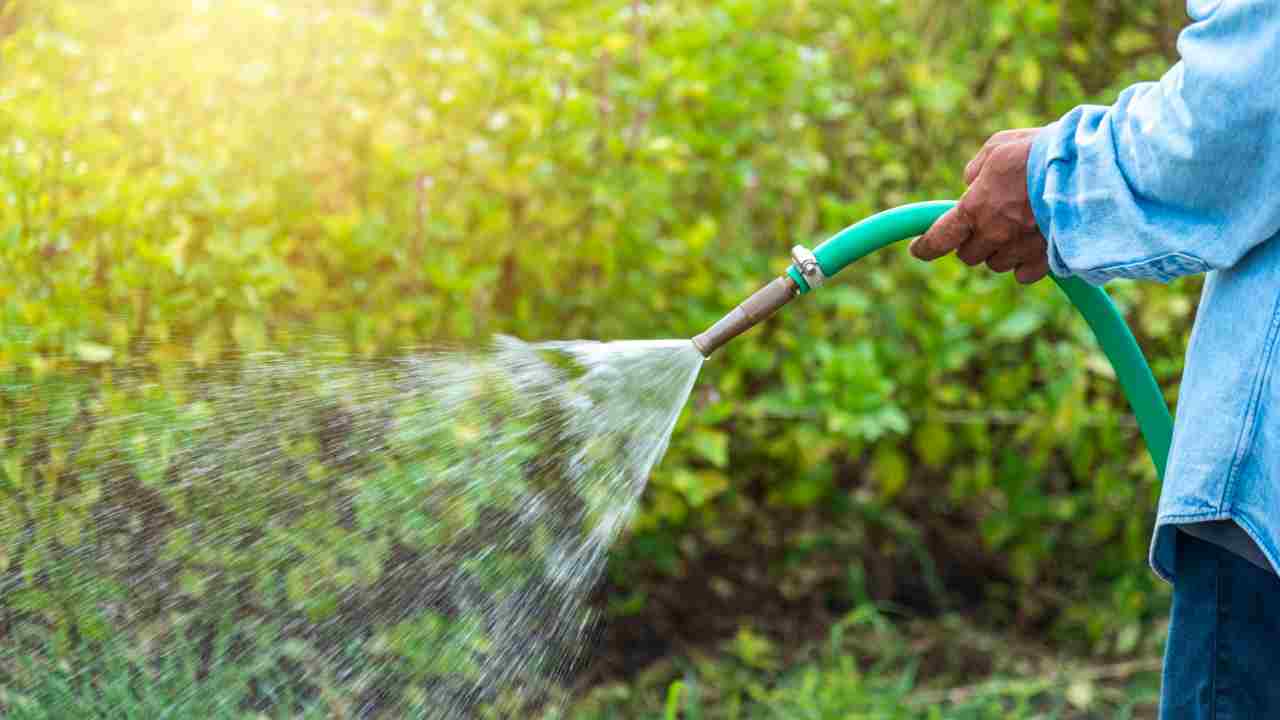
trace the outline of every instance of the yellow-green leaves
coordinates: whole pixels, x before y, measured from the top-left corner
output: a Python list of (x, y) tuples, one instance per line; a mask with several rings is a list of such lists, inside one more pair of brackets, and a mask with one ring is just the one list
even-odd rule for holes
[(709, 463), (714, 467), (719, 468), (727, 467), (729, 463), (729, 436), (727, 432), (703, 428), (691, 428), (689, 438), (689, 444), (695, 456)]
[[(791, 244), (815, 245), (845, 225), (896, 203), (960, 195), (961, 167), (992, 131), (1050, 121), (1079, 102), (1109, 102), (1125, 83), (1162, 72), (1169, 39), (1151, 27), (1177, 24), (1155, 0), (1112, 3), (1106, 24), (1086, 0), (806, 3), (760, 0), (719, 3), (604, 2), (335, 0), (316, 13), (304, 3), (47, 0), (22, 4), (21, 24), (0, 42), (0, 427), (38, 416), (27, 386), (70, 369), (103, 377), (127, 368), (172, 394), (189, 362), (210, 373), (226, 358), (261, 351), (388, 357), (425, 345), (462, 345), (499, 331), (529, 339), (690, 337), (784, 268)], [(826, 593), (854, 560), (876, 554), (891, 568), (915, 561), (863, 542), (894, 511), (909, 526), (954, 518), (971, 553), (990, 552), (1012, 577), (1032, 577), (1049, 565), (1067, 587), (1101, 587), (1102, 619), (1043, 613), (1099, 642), (1148, 611), (1104, 594), (1116, 582), (1145, 588), (1141, 537), (1156, 488), (1105, 361), (1051, 287), (1026, 289), (950, 260), (924, 267), (894, 248), (865, 259), (708, 361), (683, 422), (615, 559), (625, 589), (657, 572), (695, 570), (712, 548), (734, 547), (760, 562), (758, 585)], [(398, 458), (351, 488), (303, 444), (297, 477), (271, 490), (329, 509), (348, 493), (359, 527), (380, 529), (410, 552), (451, 540), (477, 518), (476, 507), (452, 507), (426, 518), (420, 479), (439, 471), (417, 458)], [(102, 415), (161, 417), (123, 461), (89, 445), (80, 467), (136, 463), (138, 484), (165, 494), (178, 517), (165, 551), (184, 558), (209, 543), (185, 525), (203, 512), (265, 517), (260, 497), (203, 496), (166, 485), (164, 461), (186, 440), (172, 431), (208, 420), (105, 398)], [(336, 588), (375, 581), (386, 540), (328, 528), (275, 543), (342, 558), (283, 579), (284, 604), (321, 622), (332, 616)], [(1197, 285), (1117, 287), (1164, 386), (1174, 388)], [(27, 549), (26, 572), (50, 562), (52, 542), (86, 542), (84, 516), (103, 484), (87, 481), (73, 492), (27, 436), (1, 458), (0, 486), (28, 492), (50, 477), (68, 494), (47, 538)], [(3, 492), (2, 562), (17, 563), (23, 506)], [(475, 451), (484, 450), (484, 418), (468, 418), (457, 428)], [(212, 574), (177, 578), (179, 592), (202, 593)], [(253, 576), (256, 546), (224, 561)], [(931, 537), (929, 552), (955, 551)]]
[(881, 495), (886, 499), (891, 499), (901, 491), (908, 481), (910, 468), (904, 455), (890, 444), (879, 445), (874, 455), (872, 470), (875, 479), (879, 487)]

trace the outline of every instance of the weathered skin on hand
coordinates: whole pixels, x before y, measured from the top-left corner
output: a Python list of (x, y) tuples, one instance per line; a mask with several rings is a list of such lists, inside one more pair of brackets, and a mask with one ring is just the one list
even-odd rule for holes
[(919, 259), (931, 261), (954, 251), (957, 257), (970, 266), (984, 263), (995, 272), (1013, 272), (1020, 283), (1033, 283), (1048, 274), (1047, 244), (1036, 223), (1027, 192), (1026, 162), (1039, 128), (1002, 131), (992, 136), (965, 169), (965, 180), (969, 187), (956, 208), (945, 215), (923, 236), (911, 244), (911, 252)]

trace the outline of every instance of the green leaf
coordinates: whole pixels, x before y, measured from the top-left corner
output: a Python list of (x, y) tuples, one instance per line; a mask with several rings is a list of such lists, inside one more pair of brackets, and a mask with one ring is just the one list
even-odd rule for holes
[(1044, 321), (1043, 313), (1035, 309), (1027, 307), (1020, 307), (1005, 316), (995, 327), (992, 333), (993, 338), (1009, 341), (1020, 341), (1041, 327)]
[(75, 347), (75, 355), (83, 362), (98, 364), (109, 362), (114, 356), (114, 350), (107, 346), (92, 342), (86, 341), (78, 343)]
[(697, 508), (711, 501), (725, 491), (729, 486), (729, 477), (720, 471), (705, 471), (693, 472), (681, 469), (676, 471), (672, 479), (672, 486), (682, 494), (691, 507)]
[(926, 465), (934, 469), (940, 468), (950, 457), (952, 442), (952, 435), (945, 425), (935, 422), (923, 424), (915, 434), (914, 447)]
[(906, 484), (908, 476), (908, 466), (904, 455), (891, 444), (881, 444), (876, 450), (872, 468), (875, 479), (880, 488), (882, 497), (890, 499), (897, 495)]
[(729, 464), (729, 435), (722, 431), (703, 429), (696, 429), (691, 434), (690, 443), (696, 455), (716, 467), (723, 468)]

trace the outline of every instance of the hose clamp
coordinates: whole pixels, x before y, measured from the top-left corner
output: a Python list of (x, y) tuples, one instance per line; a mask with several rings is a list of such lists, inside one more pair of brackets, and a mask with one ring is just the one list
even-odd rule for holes
[(796, 244), (791, 251), (791, 258), (794, 264), (811, 289), (820, 287), (824, 284), (826, 277), (819, 264), (813, 252), (802, 246)]

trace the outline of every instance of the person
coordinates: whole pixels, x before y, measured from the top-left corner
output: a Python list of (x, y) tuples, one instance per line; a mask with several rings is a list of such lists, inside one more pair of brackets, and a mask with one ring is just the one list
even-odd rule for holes
[(1111, 106), (1079, 106), (1046, 127), (1004, 131), (991, 137), (963, 171), (968, 189), (957, 206), (911, 245), (913, 256), (930, 261), (953, 252), (965, 263), (1013, 273), (1021, 283), (1032, 283), (1050, 274), (1101, 284), (1115, 278), (1168, 279), (1207, 272), (1186, 358), (1173, 438), (1151, 546), (1150, 565), (1173, 585), (1173, 603), (1164, 660), (1160, 718), (1280, 718), (1280, 377), (1276, 377), (1280, 353), (1280, 229), (1280, 3), (1275, 0), (1189, 0), (1190, 23), (1178, 36), (1179, 61), (1160, 80), (1127, 87)]

